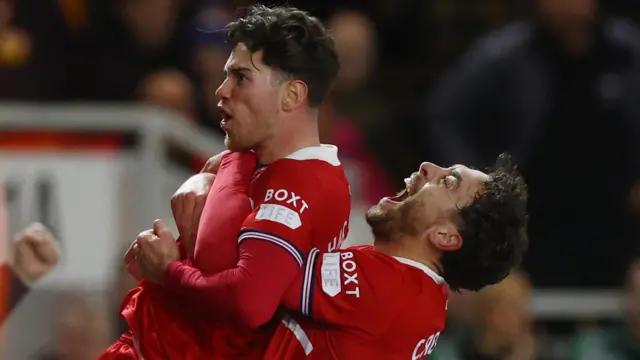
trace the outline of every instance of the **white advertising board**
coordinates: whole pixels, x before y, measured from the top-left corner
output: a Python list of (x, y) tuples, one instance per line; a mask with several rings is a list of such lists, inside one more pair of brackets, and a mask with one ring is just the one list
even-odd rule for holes
[[(120, 265), (116, 260), (122, 248), (123, 206), (123, 181), (132, 161), (125, 157), (98, 153), (60, 153), (16, 152), (0, 152), (0, 181), (4, 190), (4, 208), (5, 239), (11, 240), (11, 235), (33, 221), (40, 221), (52, 227), (63, 251), (61, 264), (38, 285), (43, 287), (66, 288), (73, 286), (99, 290), (108, 288), (115, 268)], [(132, 197), (137, 193), (132, 191)]]

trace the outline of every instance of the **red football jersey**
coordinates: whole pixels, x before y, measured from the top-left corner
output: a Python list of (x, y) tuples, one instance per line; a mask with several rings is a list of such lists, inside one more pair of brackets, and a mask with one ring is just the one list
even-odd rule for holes
[(334, 253), (323, 253), (317, 250), (311, 251), (304, 271), (282, 301), (287, 308), (298, 310), (302, 315), (285, 315), (272, 338), (264, 359), (283, 360), (312, 359), (326, 360), (339, 359), (421, 360), (425, 358), (434, 350), (440, 333), (444, 329), (448, 295), (444, 279), (422, 264), (408, 259), (391, 257), (375, 250), (372, 246), (356, 246)]
[(251, 199), (254, 209), (250, 216), (245, 220), (240, 233), (239, 242), (249, 238), (261, 239), (278, 245), (290, 253), (301, 267), (308, 253), (313, 247), (325, 251), (336, 251), (348, 234), (348, 221), (350, 210), (350, 202), (349, 185), (337, 156), (337, 148), (326, 145), (322, 146), (305, 148), (269, 165), (252, 184)]
[[(270, 242), (285, 249), (302, 269), (309, 250), (316, 248), (326, 251), (337, 251), (347, 236), (350, 207), (350, 191), (348, 182), (337, 156), (337, 147), (322, 145), (303, 149), (258, 170), (250, 190), (253, 211), (244, 222), (238, 239), (239, 243), (248, 239), (257, 239)], [(220, 356), (249, 356), (248, 352), (254, 354), (261, 347), (256, 343), (264, 343), (267, 331), (243, 331), (230, 327), (215, 330), (214, 341), (215, 353)]]

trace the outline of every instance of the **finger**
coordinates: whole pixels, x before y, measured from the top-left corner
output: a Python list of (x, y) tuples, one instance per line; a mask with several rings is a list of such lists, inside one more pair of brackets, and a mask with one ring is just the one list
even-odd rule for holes
[(174, 196), (171, 201), (172, 211), (174, 218), (179, 223), (181, 215), (184, 213), (184, 194), (180, 194), (178, 195), (174, 195)]
[(197, 235), (197, 227), (203, 208), (206, 197), (202, 196), (198, 196), (194, 201), (193, 206), (191, 209), (191, 215), (189, 225), (189, 230), (191, 234), (194, 239)]
[(196, 235), (197, 234), (197, 230), (199, 226), (200, 221), (204, 208), (206, 201), (206, 197), (201, 197), (203, 198), (199, 199), (194, 208), (194, 217), (193, 215), (191, 226)]
[(138, 234), (138, 237), (151, 236), (155, 235), (154, 234), (154, 230), (152, 229), (148, 229), (144, 231), (143, 231)]
[[(193, 235), (191, 239), (189, 239), (190, 242), (195, 243), (199, 229), (199, 225), (202, 215), (206, 201), (204, 197), (199, 200), (194, 209), (194, 212), (190, 226), (191, 232), (192, 230)], [(190, 245), (194, 248), (194, 243)]]
[(34, 247), (34, 251), (35, 255), (39, 258), (39, 260), (46, 264), (51, 265), (55, 265), (59, 262), (60, 256), (60, 250), (58, 245), (56, 241), (52, 240), (48, 242), (44, 242), (39, 244)]
[(142, 277), (140, 271), (140, 269), (136, 261), (126, 265), (126, 269), (129, 274), (134, 278), (139, 281), (140, 281)]
[(134, 240), (129, 247), (125, 253), (124, 258), (124, 263), (126, 264), (130, 264), (134, 261), (135, 255), (134, 246), (136, 245), (137, 241), (138, 240)]
[(173, 235), (169, 229), (166, 226), (162, 220), (158, 219), (154, 222), (154, 231), (156, 235), (160, 238), (171, 238), (173, 241)]
[(193, 208), (193, 204), (195, 200), (192, 194), (186, 194), (182, 200), (181, 207), (181, 211), (175, 215), (176, 224), (181, 235), (186, 236), (186, 237), (190, 236), (190, 225), (191, 221)]
[(140, 255), (145, 252), (150, 248), (150, 239), (147, 237), (140, 237), (136, 240), (136, 244), (134, 247), (135, 252), (136, 250), (136, 255)]

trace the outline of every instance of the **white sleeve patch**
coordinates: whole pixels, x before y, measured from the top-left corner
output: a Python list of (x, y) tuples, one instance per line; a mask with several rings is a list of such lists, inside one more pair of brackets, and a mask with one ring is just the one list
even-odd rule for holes
[(325, 253), (323, 256), (323, 262), (321, 268), (321, 276), (322, 288), (325, 293), (331, 297), (335, 296), (341, 292), (341, 285), (340, 274), (341, 276), (340, 262), (341, 262), (339, 253)]
[(288, 227), (293, 230), (297, 229), (302, 225), (300, 216), (297, 212), (286, 207), (281, 205), (275, 204), (261, 204), (258, 212), (255, 218), (257, 220), (266, 220), (275, 222), (283, 225)]

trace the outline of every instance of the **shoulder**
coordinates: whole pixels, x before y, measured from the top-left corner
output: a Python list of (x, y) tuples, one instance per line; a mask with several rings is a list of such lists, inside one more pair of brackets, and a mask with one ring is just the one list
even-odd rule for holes
[(312, 182), (329, 178), (342, 172), (342, 165), (338, 157), (338, 147), (331, 145), (320, 145), (301, 149), (269, 165), (267, 172), (271, 176), (278, 176), (283, 175), (293, 180), (306, 180), (306, 182)]
[(341, 164), (337, 156), (337, 147), (328, 145), (322, 145), (302, 149), (269, 165), (258, 181), (264, 192), (278, 192), (279, 197), (290, 196), (292, 191), (297, 196), (304, 196), (308, 204), (310, 198), (319, 200), (336, 196), (348, 196), (348, 183)]
[(358, 279), (358, 286), (364, 288), (360, 290), (365, 295), (369, 297), (374, 298), (376, 302), (382, 302), (397, 303), (398, 292), (406, 293), (406, 289), (405, 285), (411, 281), (412, 275), (407, 270), (405, 266), (394, 258), (378, 251), (372, 246), (353, 246), (342, 250), (335, 254), (329, 253), (321, 255), (327, 258), (334, 258), (340, 265), (338, 271), (342, 272), (342, 277), (346, 277), (350, 276)]

